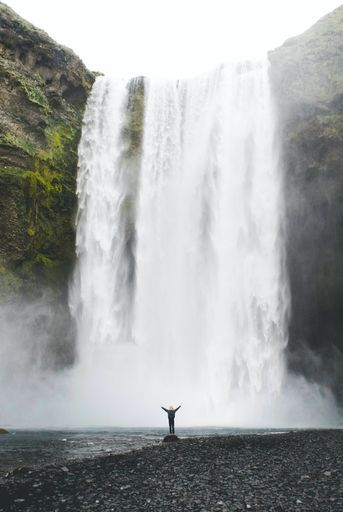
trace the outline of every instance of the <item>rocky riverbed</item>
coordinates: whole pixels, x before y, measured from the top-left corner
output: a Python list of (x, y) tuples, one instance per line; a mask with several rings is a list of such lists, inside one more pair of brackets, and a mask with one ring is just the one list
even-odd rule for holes
[(164, 444), (127, 453), (107, 456), (85, 461), (47, 467), (39, 470), (19, 473), (0, 480), (0, 511), (60, 512), (65, 511), (121, 511), (140, 512), (145, 510), (156, 511), (196, 511), (200, 512), (249, 510), (254, 511), (343, 511), (343, 481), (342, 477), (343, 447), (343, 430), (322, 430), (259, 435), (223, 436), (182, 440), (178, 443)]

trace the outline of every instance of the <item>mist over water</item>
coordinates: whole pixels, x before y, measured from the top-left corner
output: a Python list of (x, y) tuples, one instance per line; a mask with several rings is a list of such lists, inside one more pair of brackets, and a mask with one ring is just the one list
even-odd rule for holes
[(0, 425), (29, 426), (47, 426), (60, 424), (64, 421), (61, 414), (68, 391), (68, 384), (64, 379), (73, 358), (68, 310), (62, 305), (55, 302), (48, 291), (39, 299), (30, 301), (22, 299), (12, 303), (0, 306)]
[(301, 378), (288, 375), (285, 360), (289, 307), (288, 285), (284, 265), (282, 177), (277, 125), (269, 83), (267, 62), (223, 66), (211, 73), (189, 80), (145, 80), (145, 112), (142, 149), (133, 151), (128, 136), (131, 121), (129, 105), (135, 82), (98, 77), (87, 104), (79, 150), (77, 234), (76, 243), (77, 264), (70, 288), (70, 310), (75, 322), (77, 358), (73, 368), (63, 365), (57, 370), (43, 363), (51, 329), (34, 320), (43, 309), (47, 322), (57, 314), (43, 303), (25, 306), (15, 318), (11, 306), (1, 308), (1, 336), (0, 382), (3, 392), (0, 402), (4, 422), (27, 426), (76, 425), (157, 426), (167, 422), (160, 405), (183, 405), (176, 418), (177, 425), (217, 425), (251, 427), (335, 425), (340, 419), (330, 392)]

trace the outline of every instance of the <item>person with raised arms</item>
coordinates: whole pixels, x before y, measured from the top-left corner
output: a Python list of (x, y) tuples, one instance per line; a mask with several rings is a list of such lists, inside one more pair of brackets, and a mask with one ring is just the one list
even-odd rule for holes
[(162, 406), (161, 407), (162, 409), (168, 413), (169, 429), (170, 434), (175, 434), (174, 425), (175, 418), (175, 414), (180, 408), (182, 404), (180, 404), (176, 409), (171, 405), (168, 409)]

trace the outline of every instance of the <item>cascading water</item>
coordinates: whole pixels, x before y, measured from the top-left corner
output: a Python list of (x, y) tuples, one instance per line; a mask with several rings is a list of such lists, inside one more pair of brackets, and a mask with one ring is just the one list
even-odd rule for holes
[(220, 417), (226, 416), (234, 394), (240, 400), (258, 393), (268, 395), (280, 391), (284, 373), (282, 353), (286, 343), (287, 287), (282, 269), (282, 247), (280, 239), (280, 177), (267, 65), (226, 66), (208, 76), (184, 82), (148, 82), (144, 136), (143, 159), (141, 169), (137, 222), (136, 287), (134, 338), (145, 349), (151, 370), (167, 397), (186, 395), (188, 402), (201, 408), (225, 411)]
[(124, 150), (124, 146), (121, 135), (121, 120), (125, 115), (126, 84), (124, 80), (118, 81), (115, 88), (108, 79), (102, 78), (96, 81), (85, 115), (83, 132), (79, 152), (79, 170), (77, 185), (77, 192), (79, 199), (76, 242), (78, 261), (76, 284), (73, 290), (76, 294), (72, 301), (75, 316), (77, 320), (78, 337), (86, 346), (90, 343), (108, 343), (126, 338), (127, 334), (126, 328), (128, 311), (130, 306), (128, 285), (130, 268), (130, 263), (125, 256), (126, 230), (123, 208), (126, 195), (126, 177), (124, 173), (125, 167), (122, 159)]
[(179, 417), (184, 424), (274, 424), (287, 422), (284, 416), (272, 419), (285, 376), (283, 352), (287, 342), (288, 289), (283, 267), (283, 248), (280, 233), (282, 205), (280, 172), (267, 64), (241, 64), (224, 66), (207, 76), (181, 81), (146, 80), (144, 135), (141, 162), (133, 164), (128, 151), (126, 134), (130, 123), (128, 105), (130, 94), (129, 82), (97, 78), (87, 107), (79, 152), (77, 243), (78, 263), (70, 296), (71, 309), (76, 319), (79, 361), (75, 376), (79, 422), (152, 425), (163, 422), (158, 405), (182, 401), (185, 405)]

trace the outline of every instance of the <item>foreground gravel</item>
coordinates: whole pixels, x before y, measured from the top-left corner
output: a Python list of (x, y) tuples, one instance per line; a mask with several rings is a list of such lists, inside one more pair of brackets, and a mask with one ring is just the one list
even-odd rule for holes
[(121, 455), (112, 455), (95, 459), (70, 463), (66, 466), (53, 466), (0, 480), (0, 511), (30, 511), (34, 512), (91, 511), (139, 512), (144, 511), (196, 511), (200, 512), (219, 511), (322, 511), (343, 511), (343, 490), (342, 473), (343, 451), (343, 431), (337, 430), (321, 431), (304, 431), (281, 434), (255, 435), (186, 439), (174, 444), (164, 444)]

